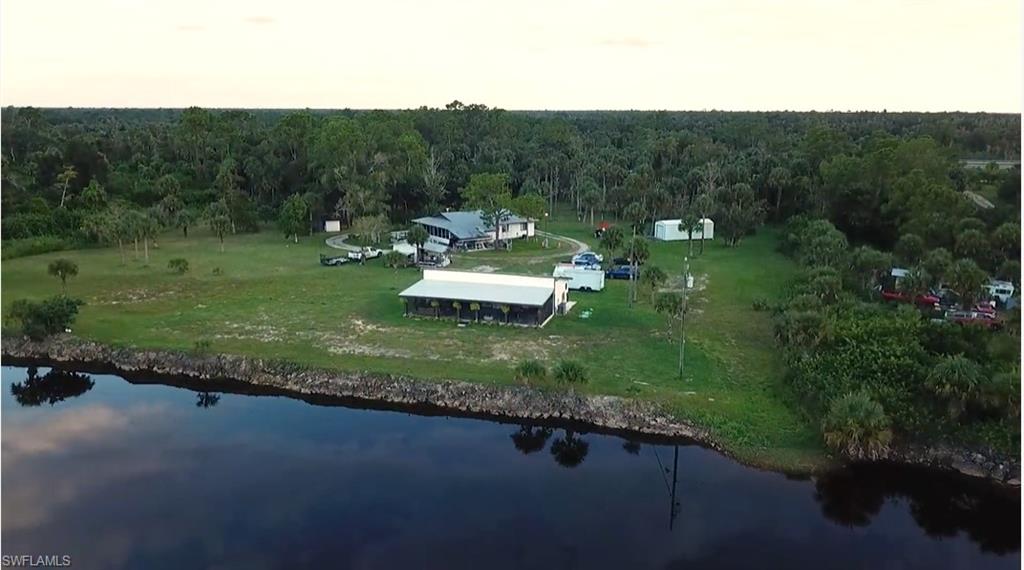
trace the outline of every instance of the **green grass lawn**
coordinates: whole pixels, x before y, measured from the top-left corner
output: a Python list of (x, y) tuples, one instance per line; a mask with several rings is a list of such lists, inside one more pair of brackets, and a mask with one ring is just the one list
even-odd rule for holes
[[(752, 310), (753, 299), (779, 297), (796, 267), (775, 251), (776, 235), (766, 228), (734, 249), (709, 241), (704, 254), (691, 260), (691, 270), (699, 277), (688, 327), (685, 378), (677, 379), (677, 345), (668, 339), (666, 321), (652, 310), (649, 300), (627, 308), (627, 281), (610, 281), (603, 293), (570, 293), (570, 299), (579, 302), (570, 315), (556, 318), (543, 329), (473, 325), (459, 329), (452, 322), (405, 318), (397, 293), (420, 278), (417, 269), (389, 270), (378, 260), (339, 267), (320, 267), (317, 253), (337, 253), (323, 245), (323, 236), (301, 239), (297, 245), (272, 232), (228, 237), (224, 254), (219, 252), (215, 238), (201, 233), (186, 239), (171, 234), (163, 235), (147, 266), (141, 259), (122, 264), (116, 248), (68, 251), (4, 261), (2, 269), (3, 311), (16, 299), (44, 297), (60, 293), (60, 282), (45, 272), (50, 260), (64, 256), (78, 262), (81, 273), (69, 283), (69, 293), (86, 301), (73, 331), (81, 337), (118, 345), (191, 350), (197, 340), (209, 340), (213, 351), (270, 358), (282, 358), (325, 368), (401, 373), (425, 379), (451, 378), (486, 383), (513, 383), (513, 365), (530, 357), (552, 364), (567, 356), (585, 363), (591, 379), (584, 392), (637, 397), (663, 402), (676, 415), (708, 428), (741, 459), (767, 466), (795, 469), (817, 466), (824, 457), (815, 426), (806, 424), (782, 383), (783, 365), (773, 341), (768, 314)], [(511, 252), (473, 252), (456, 257), (455, 267), (487, 266), (504, 271), (549, 275), (553, 262), (571, 254), (571, 245), (553, 240), (545, 250), (538, 242), (515, 244)], [(678, 279), (687, 247), (685, 243), (651, 242), (651, 262)], [(545, 229), (596, 245), (587, 225), (554, 220)], [(177, 276), (166, 269), (169, 258), (187, 258), (191, 272)], [(579, 318), (584, 308), (592, 310), (590, 319)]]

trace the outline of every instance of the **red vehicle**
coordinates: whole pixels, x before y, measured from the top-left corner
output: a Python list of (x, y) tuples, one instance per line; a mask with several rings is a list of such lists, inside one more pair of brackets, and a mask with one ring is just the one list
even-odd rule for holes
[(977, 311), (950, 311), (946, 313), (946, 321), (968, 326), (978, 326), (992, 330), (1000, 329), (1003, 325), (994, 313), (988, 313)]
[[(934, 308), (938, 306), (940, 300), (938, 296), (930, 293), (919, 294), (913, 301), (917, 306), (925, 308)], [(906, 292), (895, 290), (882, 290), (881, 293), (883, 300), (893, 302), (910, 302), (911, 298)]]

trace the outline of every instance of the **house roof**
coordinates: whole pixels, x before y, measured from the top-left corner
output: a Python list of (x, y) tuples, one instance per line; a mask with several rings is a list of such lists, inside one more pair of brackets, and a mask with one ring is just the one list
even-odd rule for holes
[[(440, 213), (436, 215), (419, 218), (412, 220), (416, 223), (442, 228), (447, 230), (460, 240), (486, 238), (488, 230), (492, 229), (490, 225), (483, 217), (480, 210), (475, 211), (452, 211)], [(518, 223), (527, 221), (526, 217), (522, 218), (510, 213), (503, 217), (503, 223)]]
[(553, 294), (553, 289), (549, 287), (540, 287), (487, 283), (472, 283), (442, 280), (428, 280), (424, 279), (414, 284), (400, 293), (400, 297), (413, 297), (450, 300), (485, 302), (514, 305), (537, 306), (543, 306)]

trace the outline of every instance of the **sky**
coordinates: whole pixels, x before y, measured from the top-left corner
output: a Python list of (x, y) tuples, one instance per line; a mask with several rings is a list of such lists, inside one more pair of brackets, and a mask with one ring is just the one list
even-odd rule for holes
[(505, 2), (478, 0), (263, 1), (255, 0), (5, 0), (0, 3), (0, 104), (64, 107), (400, 108), (441, 107), (453, 100), (509, 109), (845, 110), (1021, 112), (1022, 95), (1021, 9), (1019, 0), (521, 0)]

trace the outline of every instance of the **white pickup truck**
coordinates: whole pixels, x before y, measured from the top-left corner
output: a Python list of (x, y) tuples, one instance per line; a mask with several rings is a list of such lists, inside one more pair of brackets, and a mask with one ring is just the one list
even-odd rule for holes
[(371, 247), (364, 247), (358, 251), (352, 251), (347, 254), (350, 259), (357, 260), (367, 260), (379, 257), (383, 254), (383, 251), (379, 249)]

